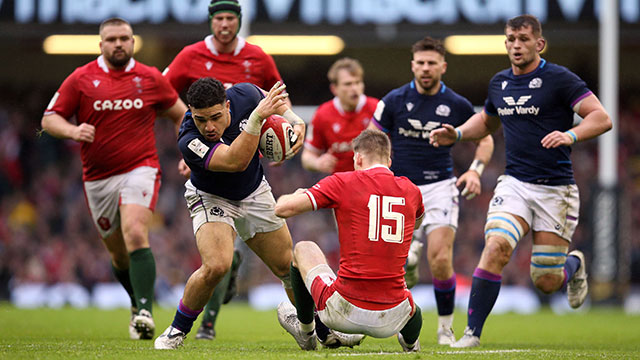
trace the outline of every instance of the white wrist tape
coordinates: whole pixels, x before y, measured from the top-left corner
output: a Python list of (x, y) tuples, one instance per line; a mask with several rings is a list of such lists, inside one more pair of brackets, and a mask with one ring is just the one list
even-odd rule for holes
[(259, 116), (255, 110), (250, 114), (246, 127), (245, 127), (244, 131), (252, 135), (254, 135), (259, 136), (260, 134), (263, 121), (263, 119)]
[(469, 170), (472, 170), (477, 172), (479, 176), (481, 176), (484, 170), (485, 166), (485, 164), (479, 160), (475, 158), (469, 168)]
[(290, 109), (287, 109), (282, 115), (290, 124), (294, 126), (297, 125), (304, 124), (304, 121), (296, 114)]

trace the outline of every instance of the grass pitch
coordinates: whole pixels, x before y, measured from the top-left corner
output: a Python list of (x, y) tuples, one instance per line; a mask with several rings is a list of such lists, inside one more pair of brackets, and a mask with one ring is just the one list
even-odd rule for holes
[[(491, 315), (486, 323), (480, 348), (457, 350), (435, 344), (436, 314), (423, 312), (424, 324), (420, 339), (422, 347), (421, 353), (404, 354), (395, 338), (381, 339), (366, 338), (362, 345), (352, 349), (346, 348), (334, 350), (322, 349), (312, 352), (301, 352), (291, 336), (278, 325), (275, 310), (264, 312), (254, 310), (241, 302), (223, 306), (216, 329), (219, 336), (213, 341), (193, 340), (197, 323), (182, 349), (171, 351), (153, 350), (153, 341), (133, 341), (128, 339), (129, 312), (123, 309), (108, 311), (93, 309), (49, 309), (21, 310), (6, 304), (0, 305), (0, 358), (5, 359), (251, 359), (267, 360), (304, 359), (424, 359), (439, 358), (472, 359), (640, 359), (640, 316), (629, 316), (616, 309), (592, 309), (588, 312), (556, 315), (547, 310), (534, 315)], [(154, 314), (158, 335), (169, 325), (173, 317), (174, 309), (155, 308)], [(466, 322), (465, 314), (457, 313), (454, 325), (457, 337), (461, 334)]]

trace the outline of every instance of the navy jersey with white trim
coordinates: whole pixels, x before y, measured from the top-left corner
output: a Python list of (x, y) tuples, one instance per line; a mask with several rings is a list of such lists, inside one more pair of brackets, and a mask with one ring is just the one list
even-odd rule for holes
[(499, 117), (502, 123), (506, 150), (506, 174), (525, 182), (548, 185), (566, 185), (575, 183), (570, 159), (571, 147), (563, 146), (553, 149), (545, 149), (541, 144), (542, 138), (554, 130), (563, 132), (573, 127), (573, 106), (591, 93), (585, 82), (566, 68), (555, 64), (547, 63), (543, 58), (538, 68), (533, 72), (522, 75), (514, 75), (510, 68), (496, 74), (490, 82), (484, 109), (487, 114)]
[(186, 113), (180, 128), (178, 139), (178, 145), (185, 161), (191, 170), (191, 182), (199, 190), (231, 200), (240, 200), (245, 198), (258, 187), (263, 177), (264, 172), (259, 160), (259, 153), (257, 149), (246, 170), (239, 172), (224, 172), (210, 171), (207, 167), (215, 149), (222, 144), (230, 145), (241, 133), (251, 113), (264, 96), (257, 86), (247, 83), (240, 83), (226, 90), (227, 99), (230, 103), (230, 111), (231, 119), (229, 127), (225, 130), (219, 142), (209, 142), (199, 132), (194, 122), (190, 110)]
[(396, 176), (405, 176), (417, 185), (428, 184), (453, 177), (453, 163), (450, 152), (451, 146), (442, 146), (436, 148), (429, 144), (429, 135), (430, 131), (440, 127), (445, 123), (455, 127), (460, 125), (474, 114), (473, 107), (469, 101), (441, 83), (441, 90), (433, 96), (420, 94), (415, 87), (414, 80), (409, 83), (388, 93), (379, 103), (374, 115), (374, 124), (389, 135), (392, 145), (392, 162), (391, 169)]

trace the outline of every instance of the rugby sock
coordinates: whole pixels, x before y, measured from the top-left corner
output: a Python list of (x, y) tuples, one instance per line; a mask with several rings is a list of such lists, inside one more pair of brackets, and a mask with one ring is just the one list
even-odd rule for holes
[(124, 288), (128, 294), (130, 298), (132, 306), (133, 307), (137, 308), (137, 303), (134, 295), (134, 291), (131, 282), (129, 274), (129, 269), (123, 270), (118, 269), (111, 263), (113, 273), (116, 278), (121, 284)]
[(181, 298), (172, 324), (173, 327), (178, 329), (186, 334), (190, 332), (194, 321), (196, 320), (202, 309), (198, 310), (194, 310), (190, 309), (184, 305)]
[(290, 269), (291, 283), (295, 301), (295, 306), (297, 310), (297, 317), (302, 324), (310, 324), (314, 319), (314, 311), (315, 305), (312, 298), (303, 281), (299, 269), (291, 264)]
[(421, 310), (419, 306), (415, 304), (416, 310), (412, 317), (403, 328), (400, 332), (406, 344), (409, 345), (414, 344), (418, 340), (423, 320), (422, 322)]
[(320, 319), (318, 315), (316, 313), (315, 318), (315, 324), (316, 324), (315, 328), (317, 337), (322, 341), (326, 341), (329, 334), (330, 330)]
[(141, 248), (130, 253), (130, 266), (129, 273), (132, 286), (136, 300), (138, 310), (147, 309), (151, 314), (154, 295), (154, 288), (156, 273), (155, 261), (150, 248)]
[(451, 315), (454, 310), (455, 295), (456, 285), (456, 277), (455, 272), (450, 279), (446, 280), (439, 280), (433, 277), (434, 290), (438, 313), (439, 316), (447, 315)]
[(492, 309), (497, 299), (501, 284), (501, 275), (488, 272), (479, 268), (476, 268), (473, 275), (472, 285), (469, 302), (468, 311), (468, 327), (473, 330), (473, 335), (480, 337), (484, 323)]
[(227, 271), (227, 272), (216, 286), (212, 295), (204, 310), (202, 322), (203, 325), (210, 323), (212, 328), (214, 328), (217, 317), (228, 287), (229, 282), (231, 277), (231, 271)]
[(565, 277), (564, 282), (564, 286), (566, 286), (567, 282), (572, 279), (575, 273), (581, 265), (580, 260), (578, 257), (572, 255), (568, 255), (564, 267), (564, 271)]

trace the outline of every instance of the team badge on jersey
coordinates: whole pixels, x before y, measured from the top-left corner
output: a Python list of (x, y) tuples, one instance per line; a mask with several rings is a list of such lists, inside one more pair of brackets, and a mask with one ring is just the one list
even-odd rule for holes
[(99, 86), (100, 82), (100, 80), (93, 80), (92, 82), (95, 88), (97, 88)]
[(407, 103), (406, 106), (406, 107), (409, 112), (414, 108), (414, 104), (410, 102), (411, 103)]
[(336, 133), (340, 132), (341, 128), (341, 125), (336, 123), (334, 124), (333, 124), (332, 128), (335, 134)]
[(537, 77), (533, 79), (529, 82), (529, 85), (528, 85), (530, 89), (539, 88), (542, 86), (542, 79), (538, 77)]
[(447, 117), (450, 115), (451, 111), (450, 107), (446, 105), (442, 104), (440, 104), (436, 109), (435, 113), (440, 116)]
[(505, 89), (508, 84), (508, 83), (507, 81), (503, 81), (501, 85), (503, 91)]
[(203, 143), (197, 138), (196, 138), (189, 142), (188, 147), (191, 151), (201, 158), (205, 156), (209, 149), (209, 147)]
[(205, 64), (205, 68), (206, 66), (207, 70), (210, 70), (211, 69), (213, 64), (212, 63), (211, 61), (207, 61)]

